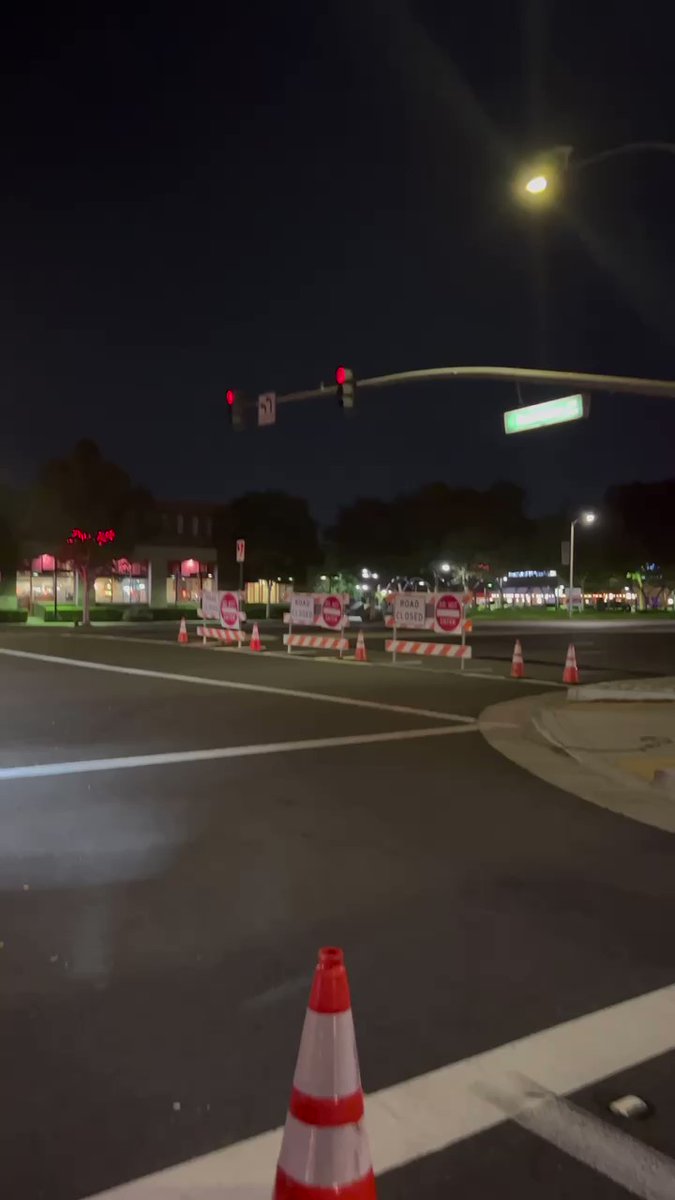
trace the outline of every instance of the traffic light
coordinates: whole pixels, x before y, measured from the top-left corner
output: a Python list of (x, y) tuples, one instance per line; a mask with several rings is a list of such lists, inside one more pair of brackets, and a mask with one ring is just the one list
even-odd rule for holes
[(335, 375), (337, 386), (337, 392), (338, 404), (343, 408), (349, 410), (354, 408), (356, 392), (356, 381), (352, 370), (340, 364), (336, 370)]
[(232, 389), (227, 389), (226, 394), (226, 404), (231, 426), (235, 431), (241, 431), (244, 427), (244, 420), (243, 401), (239, 393)]

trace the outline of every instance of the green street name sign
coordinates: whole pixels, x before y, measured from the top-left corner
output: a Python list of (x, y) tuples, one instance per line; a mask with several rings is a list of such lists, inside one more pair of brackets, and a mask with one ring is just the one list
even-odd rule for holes
[(581, 419), (588, 415), (589, 399), (581, 394), (577, 394), (519, 408), (504, 413), (504, 428), (507, 435)]

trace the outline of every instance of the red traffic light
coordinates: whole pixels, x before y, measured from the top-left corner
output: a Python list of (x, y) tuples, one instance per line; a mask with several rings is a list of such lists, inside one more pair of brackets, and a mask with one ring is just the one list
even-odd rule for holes
[(342, 365), (337, 367), (335, 374), (336, 383), (340, 386), (344, 385), (347, 380), (347, 369)]
[(235, 391), (229, 388), (226, 392), (226, 402), (229, 407), (233, 407), (235, 403)]

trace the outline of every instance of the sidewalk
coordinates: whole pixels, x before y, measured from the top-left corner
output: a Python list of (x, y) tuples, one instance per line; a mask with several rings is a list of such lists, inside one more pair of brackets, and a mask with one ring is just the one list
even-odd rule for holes
[(675, 680), (662, 679), (591, 686), (591, 699), (584, 699), (584, 688), (570, 689), (569, 693), (529, 697), (493, 706), (480, 715), (480, 730), (494, 748), (525, 769), (586, 800), (667, 831), (675, 832)]
[(581, 686), (570, 690), (567, 699), (578, 702), (603, 701), (675, 701), (675, 677), (664, 677), (650, 679), (607, 682)]

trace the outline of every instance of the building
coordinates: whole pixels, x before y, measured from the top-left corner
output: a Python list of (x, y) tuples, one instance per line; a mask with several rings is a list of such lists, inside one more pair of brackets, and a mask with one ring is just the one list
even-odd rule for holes
[[(108, 569), (98, 573), (93, 585), (93, 602), (97, 605), (145, 605), (156, 609), (196, 603), (201, 589), (218, 589), (217, 551), (214, 542), (214, 529), (217, 513), (216, 506), (170, 502), (156, 504), (156, 526), (151, 537), (135, 546), (128, 557), (111, 557)], [(3, 571), (0, 593), (0, 607), (34, 610), (36, 605), (54, 604), (55, 596), (58, 605), (81, 605), (81, 581), (70, 560), (57, 560), (39, 542), (21, 543), (16, 571)]]

